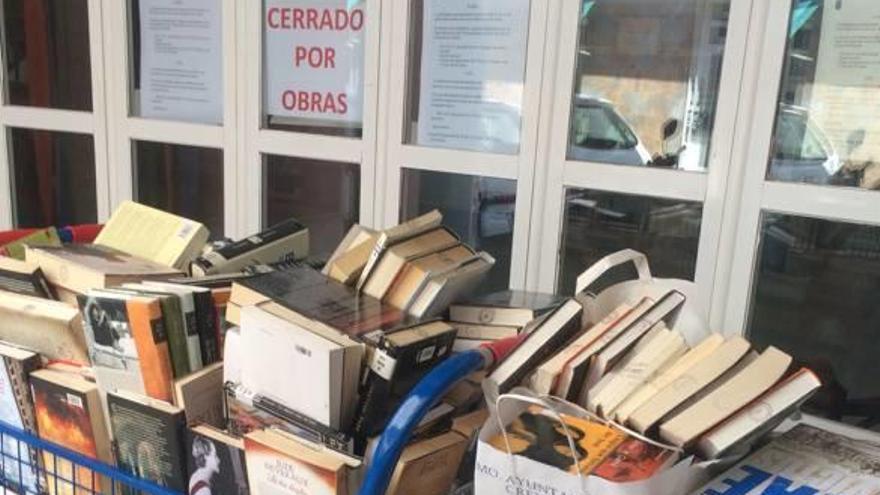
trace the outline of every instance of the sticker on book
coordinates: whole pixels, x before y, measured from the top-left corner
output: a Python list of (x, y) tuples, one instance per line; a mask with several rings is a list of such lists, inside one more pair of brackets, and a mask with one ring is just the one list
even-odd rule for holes
[(197, 224), (193, 222), (185, 221), (181, 226), (177, 233), (177, 237), (183, 240), (187, 240), (192, 233), (197, 227)]
[(374, 372), (384, 379), (390, 381), (393, 376), (396, 365), (396, 360), (383, 351), (377, 350), (373, 355), (371, 362), (370, 367)]
[(420, 364), (431, 359), (435, 355), (436, 346), (430, 345), (419, 352), (417, 359), (417, 363)]
[(72, 406), (75, 407), (82, 409), (84, 408), (83, 401), (82, 403), (82, 398), (72, 394), (68, 393), (67, 396), (67, 403)]

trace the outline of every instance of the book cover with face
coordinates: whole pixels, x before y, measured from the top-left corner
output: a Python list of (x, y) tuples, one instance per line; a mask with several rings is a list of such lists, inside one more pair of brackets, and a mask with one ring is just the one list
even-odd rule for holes
[(189, 474), (187, 493), (191, 495), (245, 495), (249, 493), (244, 450), (201, 434), (192, 430), (188, 430), (185, 455)]

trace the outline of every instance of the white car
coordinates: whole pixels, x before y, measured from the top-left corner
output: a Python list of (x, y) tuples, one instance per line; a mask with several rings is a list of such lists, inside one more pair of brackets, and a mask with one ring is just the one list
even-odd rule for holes
[(607, 100), (591, 97), (577, 96), (574, 103), (571, 126), (571, 142), (568, 152), (568, 159), (575, 160), (624, 165), (645, 166), (651, 162), (652, 157), (631, 127)]

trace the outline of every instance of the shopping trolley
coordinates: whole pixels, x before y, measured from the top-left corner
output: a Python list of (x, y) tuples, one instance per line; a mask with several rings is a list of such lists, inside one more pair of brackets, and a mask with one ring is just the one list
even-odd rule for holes
[(0, 444), (2, 448), (0, 467), (0, 487), (4, 494), (41, 495), (49, 493), (69, 495), (128, 494), (167, 495), (181, 495), (180, 493), (125, 473), (114, 467), (42, 439), (26, 431), (0, 421)]

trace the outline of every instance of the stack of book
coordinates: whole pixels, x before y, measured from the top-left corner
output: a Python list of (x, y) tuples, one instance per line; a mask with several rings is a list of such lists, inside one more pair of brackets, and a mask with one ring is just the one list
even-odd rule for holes
[(459, 331), (454, 348), (455, 353), (476, 348), (486, 343), (517, 336), (531, 322), (550, 311), (560, 304), (564, 298), (551, 294), (523, 291), (506, 290), (477, 296), (451, 305), (449, 309), (449, 322)]

